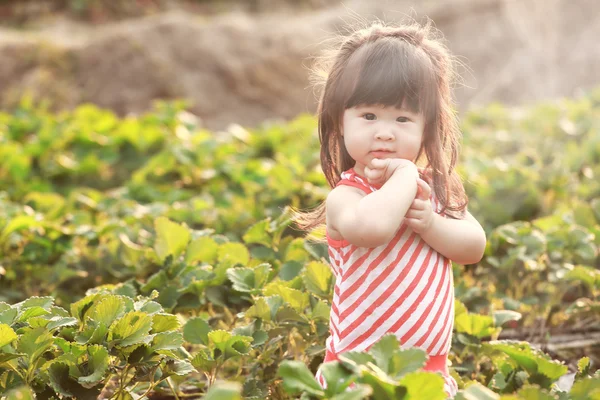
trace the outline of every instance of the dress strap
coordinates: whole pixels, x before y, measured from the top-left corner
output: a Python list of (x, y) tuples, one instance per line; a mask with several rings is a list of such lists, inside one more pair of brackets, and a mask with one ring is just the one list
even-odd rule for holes
[(375, 191), (380, 188), (369, 184), (364, 177), (358, 175), (354, 170), (354, 168), (352, 168), (343, 172), (340, 177), (341, 179), (336, 186), (341, 185), (353, 186), (362, 190), (367, 194)]
[(348, 179), (341, 179), (336, 186), (344, 185), (358, 188), (362, 190), (367, 194), (371, 193), (371, 190), (358, 182)]

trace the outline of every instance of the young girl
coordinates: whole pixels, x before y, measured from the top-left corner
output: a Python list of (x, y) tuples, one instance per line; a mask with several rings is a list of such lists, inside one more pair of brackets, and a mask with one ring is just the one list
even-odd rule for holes
[[(336, 279), (330, 321), (330, 336), (326, 342), (325, 362), (336, 360), (339, 354), (350, 351), (366, 351), (386, 334), (396, 334), (403, 348), (419, 347), (430, 356), (424, 369), (441, 373), (445, 380), (445, 390), (451, 398), (457, 391), (457, 384), (449, 374), (447, 363), (454, 318), (454, 299), (451, 260), (463, 264), (477, 263), (482, 257), (486, 243), (485, 231), (467, 210), (467, 199), (460, 179), (455, 171), (460, 134), (452, 105), (450, 86), (453, 70), (449, 52), (433, 35), (431, 27), (415, 25), (390, 27), (377, 23), (342, 38), (342, 43), (325, 61), (324, 85), (318, 110), (318, 127), (321, 144), (321, 167), (332, 189), (325, 202), (313, 212), (296, 213), (296, 223), (306, 231), (325, 224), (330, 261)], [(327, 384), (318, 370), (317, 378), (323, 387)]]

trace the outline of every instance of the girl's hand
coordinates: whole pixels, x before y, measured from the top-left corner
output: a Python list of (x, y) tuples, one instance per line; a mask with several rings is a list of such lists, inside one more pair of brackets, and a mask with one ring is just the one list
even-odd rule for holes
[(365, 176), (370, 184), (378, 185), (382, 185), (393, 175), (396, 170), (410, 166), (414, 167), (418, 175), (418, 172), (414, 163), (408, 160), (398, 158), (380, 159), (375, 158), (364, 168)]
[(431, 188), (425, 181), (418, 177), (417, 183), (418, 187), (416, 196), (412, 204), (405, 217), (405, 220), (409, 227), (417, 234), (421, 234), (430, 229), (433, 224), (434, 218), (434, 214), (430, 199), (431, 193)]

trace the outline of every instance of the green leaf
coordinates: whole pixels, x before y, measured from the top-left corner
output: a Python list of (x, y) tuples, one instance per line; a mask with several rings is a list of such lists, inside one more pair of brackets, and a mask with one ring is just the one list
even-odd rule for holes
[(361, 400), (367, 398), (372, 395), (373, 391), (371, 387), (364, 385), (359, 384), (354, 388), (344, 392), (331, 397), (331, 400)]
[(183, 336), (186, 341), (193, 344), (201, 344), (208, 345), (209, 341), (208, 339), (208, 335), (212, 330), (208, 322), (203, 319), (199, 317), (194, 317), (187, 322), (184, 327), (183, 332)]
[(497, 331), (494, 325), (494, 321), (492, 317), (483, 315), (468, 313), (462, 313), (457, 316), (455, 314), (455, 328), (458, 333), (465, 333), (479, 338), (483, 338), (495, 334)]
[(590, 203), (590, 205), (593, 211), (597, 222), (600, 223), (600, 198), (594, 198)]
[(117, 346), (118, 347), (123, 347), (135, 344), (139, 344), (147, 342), (149, 332), (152, 327), (152, 317), (140, 311), (131, 311), (123, 316), (120, 320), (115, 323), (109, 328), (108, 337), (108, 341)]
[(304, 267), (303, 263), (296, 261), (289, 261), (284, 263), (280, 269), (279, 274), (278, 274), (281, 279), (285, 281), (289, 281), (293, 279), (298, 276)]
[(330, 313), (331, 307), (323, 301), (319, 300), (313, 308), (312, 313), (312, 319), (315, 321), (319, 321), (328, 322), (330, 318)]
[(584, 266), (576, 266), (571, 270), (570, 270), (564, 275), (564, 279), (568, 281), (578, 281), (584, 283), (588, 287), (590, 291), (594, 291), (595, 287), (600, 287), (600, 271), (590, 267)]
[(527, 342), (503, 341), (491, 341), (482, 345), (484, 349), (489, 349), (502, 352), (518, 363), (522, 367), (530, 374), (540, 373), (547, 377), (553, 381), (557, 380), (568, 371), (568, 367), (556, 361), (552, 360), (546, 355), (537, 350), (531, 348)]
[(491, 386), (493, 389), (504, 390), (507, 386), (508, 384), (506, 380), (506, 376), (501, 372), (497, 372), (493, 377), (492, 379)]
[(245, 266), (249, 263), (250, 257), (249, 251), (243, 244), (239, 243), (225, 243), (220, 245), (218, 251), (218, 261), (220, 264), (224, 264), (230, 267), (235, 266), (239, 264)]
[(85, 330), (81, 333), (75, 336), (76, 341), (81, 344), (99, 344), (103, 343), (109, 328), (102, 323), (96, 323), (95, 321), (88, 319)]
[(54, 299), (48, 296), (42, 297), (34, 296), (21, 302), (16, 304), (17, 307), (22, 310), (27, 308), (36, 307), (40, 307), (46, 310), (48, 310), (52, 307), (54, 303)]
[(219, 245), (210, 237), (206, 236), (202, 236), (192, 241), (189, 245), (187, 249), (185, 259), (186, 263), (191, 264), (199, 261), (204, 262), (208, 264), (213, 264), (217, 259)]
[(263, 292), (265, 296), (279, 295), (283, 299), (285, 303), (289, 304), (294, 310), (302, 314), (309, 305), (309, 297), (308, 293), (303, 293), (298, 290), (286, 287), (280, 282), (272, 282), (264, 288)]
[(25, 356), (25, 354), (21, 354), (5, 353), (0, 353), (0, 366), (5, 363), (11, 360)]
[(231, 268), (226, 271), (229, 278), (232, 281), (234, 289), (241, 292), (257, 292), (263, 287), (267, 280), (272, 267), (267, 263), (263, 263), (253, 268)]
[(50, 314), (50, 312), (41, 307), (37, 306), (36, 306), (28, 308), (22, 309), (18, 316), (16, 321), (19, 322), (25, 322), (30, 318), (46, 315)]
[(236, 382), (217, 382), (210, 387), (203, 400), (242, 400), (242, 385)]
[(69, 364), (64, 362), (53, 362), (48, 369), (48, 374), (52, 388), (58, 393), (66, 397), (73, 397), (77, 399), (96, 399), (102, 390), (102, 384), (98, 385), (93, 388), (86, 388), (81, 385), (70, 376), (69, 371), (70, 371)]
[(167, 331), (175, 330), (179, 330), (180, 326), (180, 323), (176, 315), (168, 314), (162, 314), (160, 313), (152, 315), (152, 319), (153, 321), (151, 333), (159, 333)]
[(281, 296), (276, 295), (274, 296), (264, 297), (260, 297), (256, 298), (254, 306), (249, 307), (247, 311), (245, 312), (245, 316), (249, 318), (259, 318), (266, 321), (271, 321), (277, 314), (280, 308), (283, 304), (283, 300)]
[(373, 364), (368, 366), (368, 368), (362, 368), (360, 372), (362, 382), (369, 385), (373, 388), (373, 397), (377, 399), (387, 400), (404, 399), (407, 393), (407, 389), (403, 386), (400, 385), (394, 380), (382, 371), (378, 366)]
[(164, 376), (169, 376), (176, 375), (183, 376), (188, 375), (194, 371), (194, 367), (190, 362), (182, 360), (168, 360), (164, 368), (163, 367), (163, 372)]
[(391, 367), (390, 362), (394, 354), (400, 347), (398, 339), (395, 335), (391, 334), (386, 334), (377, 342), (370, 348), (369, 352), (373, 357), (377, 365), (381, 370), (387, 374), (389, 374)]
[(169, 278), (165, 270), (160, 270), (149, 277), (141, 288), (141, 293), (149, 293), (153, 290), (160, 290), (160, 293), (163, 294), (165, 286), (169, 284)]
[[(219, 349), (224, 358), (227, 359), (231, 357), (248, 353), (251, 348), (251, 345), (253, 338), (248, 336), (234, 335), (232, 336), (229, 332), (222, 330), (215, 330), (208, 333), (209, 347)], [(217, 358), (216, 352), (214, 357)]]
[(425, 366), (427, 359), (427, 353), (419, 348), (409, 348), (407, 349), (399, 350), (395, 352), (391, 360), (390, 375), (397, 379), (410, 372), (415, 372), (419, 369)]
[(156, 253), (160, 260), (163, 261), (170, 255), (175, 259), (185, 250), (190, 239), (190, 232), (188, 228), (171, 221), (164, 217), (160, 217), (155, 220), (156, 241), (154, 247)]
[(35, 400), (34, 393), (28, 386), (22, 386), (8, 392), (6, 395), (6, 400)]
[(332, 290), (333, 282), (333, 276), (329, 265), (316, 261), (312, 261), (307, 266), (303, 278), (306, 288), (313, 293), (319, 296), (324, 297), (329, 296)]
[(320, 369), (327, 383), (327, 393), (332, 394), (343, 392), (353, 381), (355, 379), (350, 370), (343, 366), (340, 362), (335, 361), (333, 362), (328, 362), (321, 365)]
[(521, 314), (517, 312), (508, 310), (499, 310), (493, 312), (494, 325), (497, 327), (501, 327), (505, 323), (511, 321), (517, 321), (521, 319)]
[(121, 248), (120, 258), (124, 265), (135, 268), (140, 262), (140, 261), (146, 252), (147, 248), (139, 245), (131, 241), (127, 235), (123, 233), (119, 234), (119, 239), (122, 245)]
[(262, 400), (268, 398), (269, 390), (266, 384), (260, 380), (251, 378), (252, 379), (246, 379), (243, 385), (242, 395), (245, 400)]
[(177, 349), (183, 345), (183, 335), (179, 332), (163, 332), (155, 335), (152, 341), (151, 347), (155, 350), (161, 350), (170, 349), (172, 350)]
[(278, 373), (283, 379), (283, 388), (290, 394), (296, 394), (303, 391), (309, 393), (310, 395), (323, 397), (325, 394), (322, 388), (308, 368), (303, 362), (286, 360), (280, 364)]
[(36, 217), (26, 215), (22, 215), (14, 218), (6, 225), (0, 234), (0, 245), (4, 243), (7, 239), (9, 235), (15, 232), (25, 229), (29, 229), (40, 226), (42, 224), (34, 218)]
[[(371, 354), (363, 352), (358, 352), (351, 351), (340, 354), (339, 358), (341, 362), (357, 367), (360, 366), (365, 366), (370, 363), (375, 364), (376, 363), (375, 359)], [(356, 368), (355, 371), (359, 371)]]
[(252, 346), (255, 347), (259, 346), (265, 343), (269, 338), (269, 336), (267, 332), (263, 330), (258, 330), (252, 334), (253, 339)]
[(578, 369), (576, 379), (585, 377), (585, 376), (589, 374), (589, 372), (591, 365), (591, 361), (589, 357), (582, 357), (577, 363)]
[(231, 281), (234, 289), (240, 292), (252, 292), (255, 288), (255, 278), (253, 269), (249, 268), (231, 268), (226, 271), (228, 277)]
[(98, 294), (93, 294), (85, 297), (76, 302), (71, 304), (71, 315), (76, 318), (83, 322), (85, 318), (86, 313), (92, 305)]
[(250, 244), (254, 243), (263, 245), (270, 248), (272, 247), (272, 239), (269, 232), (270, 218), (268, 218), (258, 222), (250, 227), (242, 237), (245, 243)]
[(245, 316), (249, 318), (259, 318), (266, 321), (271, 321), (271, 312), (267, 303), (264, 297), (260, 297), (256, 299), (256, 300), (254, 305), (248, 308), (249, 309), (245, 312)]
[(447, 397), (444, 390), (444, 379), (438, 373), (424, 372), (412, 372), (407, 374), (400, 380), (400, 384), (406, 387), (408, 392), (409, 398), (419, 398), (431, 400), (445, 400)]
[(92, 345), (94, 346), (89, 346), (87, 350), (88, 356), (87, 370), (89, 374), (78, 378), (78, 382), (84, 386), (89, 388), (98, 384), (104, 380), (105, 374), (109, 366), (109, 359), (108, 350), (102, 346), (98, 345)]
[(202, 349), (192, 358), (191, 362), (194, 367), (200, 372), (207, 371), (211, 371), (215, 367), (217, 363), (213, 358), (209, 349), (206, 348)]
[(44, 328), (39, 328), (31, 329), (22, 335), (19, 340), (17, 347), (17, 352), (27, 354), (29, 357), (29, 363), (33, 364), (45, 351), (49, 350), (54, 342), (54, 338), (52, 334)]
[(13, 342), (18, 337), (17, 334), (13, 331), (11, 327), (5, 324), (0, 324), (0, 348), (4, 347), (4, 346)]
[(600, 398), (600, 378), (585, 378), (575, 382), (570, 391), (570, 400), (596, 400)]
[(549, 394), (547, 390), (542, 389), (537, 385), (530, 386), (524, 387), (518, 391), (518, 395), (520, 399), (527, 400), (556, 400), (556, 396)]
[(47, 325), (47, 329), (52, 330), (53, 330), (60, 327), (71, 326), (75, 326), (78, 324), (78, 320), (76, 318), (70, 317), (53, 317)]
[(79, 343), (70, 342), (61, 337), (56, 337), (53, 343), (61, 349), (63, 353), (69, 353), (76, 358), (77, 358), (86, 353), (88, 346), (77, 344)]
[(18, 312), (17, 308), (12, 308), (8, 307), (10, 308), (4, 310), (4, 311), (0, 312), (0, 323), (6, 324), (9, 325), (13, 324), (17, 316)]
[(99, 323), (101, 323), (108, 327), (111, 326), (114, 321), (122, 317), (125, 313), (125, 304), (120, 296), (112, 295), (107, 295), (93, 301), (95, 302), (90, 308), (87, 315), (93, 320)]
[(478, 383), (474, 383), (468, 387), (463, 391), (459, 392), (455, 398), (455, 400), (499, 400), (501, 397), (489, 389)]

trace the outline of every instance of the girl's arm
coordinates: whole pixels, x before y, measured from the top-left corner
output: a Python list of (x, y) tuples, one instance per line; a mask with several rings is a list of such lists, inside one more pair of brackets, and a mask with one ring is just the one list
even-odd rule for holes
[(348, 242), (357, 246), (370, 248), (379, 246), (388, 242), (392, 239), (406, 213), (416, 193), (418, 172), (417, 167), (412, 164), (396, 169), (381, 189), (367, 195), (356, 194), (361, 190), (345, 186), (338, 186), (331, 191), (326, 200), (327, 220), (327, 225), (339, 233)]
[(422, 239), (435, 250), (456, 263), (465, 265), (477, 263), (482, 259), (486, 245), (486, 237), (485, 232), (476, 219), (466, 210), (466, 218), (461, 220), (445, 218), (434, 212), (433, 215), (433, 220), (429, 228), (421, 234)]

